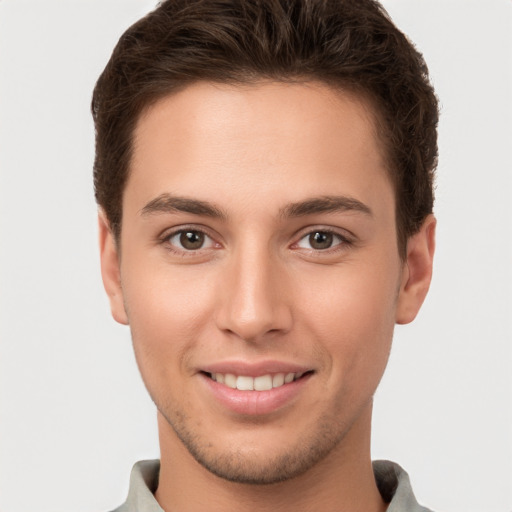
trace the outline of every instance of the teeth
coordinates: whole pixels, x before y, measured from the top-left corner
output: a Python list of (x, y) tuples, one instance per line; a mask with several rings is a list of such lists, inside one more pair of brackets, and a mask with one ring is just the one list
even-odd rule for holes
[(242, 390), (244, 391), (249, 390), (253, 390), (254, 388), (254, 380), (252, 377), (244, 376), (238, 376), (236, 380), (236, 387), (238, 390)]
[(273, 381), (271, 376), (269, 375), (266, 375), (254, 378), (254, 390), (259, 391), (263, 391), (272, 389), (273, 385)]
[[(229, 387), (235, 389), (236, 389), (236, 386), (237, 378), (235, 375), (231, 374), (225, 374), (224, 377), (224, 384)], [(217, 377), (220, 374), (216, 374)]]
[(268, 374), (260, 376), (254, 378), (249, 376), (238, 376), (231, 374), (212, 373), (210, 378), (230, 388), (245, 391), (253, 390), (258, 391), (264, 391), (279, 387), (289, 383), (302, 377), (303, 373), (280, 373), (272, 375)]
[(281, 373), (279, 374), (274, 375), (272, 382), (272, 386), (275, 387), (279, 387), (283, 385), (284, 383), (284, 374)]

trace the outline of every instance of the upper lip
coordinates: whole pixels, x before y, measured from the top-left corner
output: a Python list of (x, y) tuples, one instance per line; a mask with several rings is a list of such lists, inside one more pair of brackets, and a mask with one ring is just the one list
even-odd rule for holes
[(312, 368), (303, 365), (275, 360), (268, 360), (257, 362), (249, 362), (237, 360), (235, 361), (224, 361), (208, 364), (200, 367), (199, 371), (207, 373), (215, 373), (240, 375), (253, 377), (257, 377), (262, 375), (282, 373), (304, 373), (312, 370)]

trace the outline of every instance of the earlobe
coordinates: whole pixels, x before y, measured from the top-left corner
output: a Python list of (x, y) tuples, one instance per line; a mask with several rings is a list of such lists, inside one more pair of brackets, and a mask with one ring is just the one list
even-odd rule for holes
[(128, 325), (128, 318), (125, 310), (121, 284), (120, 271), (120, 264), (117, 247), (107, 219), (103, 211), (99, 211), (98, 219), (100, 255), (101, 271), (103, 283), (104, 287), (109, 299), (113, 318), (121, 324)]
[(427, 294), (430, 284), (432, 275), (433, 259), (435, 248), (435, 236), (436, 220), (433, 215), (429, 215), (423, 223), (418, 233), (409, 238), (407, 245), (407, 256), (403, 266), (402, 280), (397, 304), (396, 315), (396, 323), (401, 324), (406, 324), (413, 321), (420, 309)]

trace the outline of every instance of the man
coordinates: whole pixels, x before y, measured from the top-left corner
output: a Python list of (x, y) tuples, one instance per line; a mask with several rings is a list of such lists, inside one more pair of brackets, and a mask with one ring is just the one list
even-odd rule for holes
[(436, 159), (437, 104), (423, 60), (378, 4), (370, 0), (237, 1), (169, 0), (130, 28), (121, 38), (95, 89), (92, 106), (96, 129), (95, 191), (98, 203), (102, 273), (114, 320), (130, 326), (136, 358), (144, 381), (158, 410), (161, 461), (139, 463), (133, 470), (129, 497), (119, 511), (283, 510), (420, 511), (404, 471), (394, 463), (370, 461), (371, 400), (387, 363), (395, 323), (412, 322), (426, 295), (431, 279), (435, 226), (432, 185)]

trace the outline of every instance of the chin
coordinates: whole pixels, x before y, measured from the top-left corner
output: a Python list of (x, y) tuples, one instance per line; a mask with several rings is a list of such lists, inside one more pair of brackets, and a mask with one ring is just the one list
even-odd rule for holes
[[(211, 430), (205, 433), (192, 432), (183, 416), (177, 416), (178, 421), (172, 421), (164, 414), (164, 418), (192, 457), (202, 466), (211, 473), (230, 482), (254, 485), (269, 485), (289, 480), (304, 474), (322, 461), (334, 450), (338, 447), (345, 436), (346, 430), (332, 421), (317, 423), (314, 431), (301, 434), (295, 430), (296, 437), (294, 441), (283, 442), (280, 436), (273, 436), (268, 430), (266, 435), (241, 435), (237, 440), (230, 436), (224, 440), (212, 440)], [(269, 435), (272, 442), (268, 442)]]

